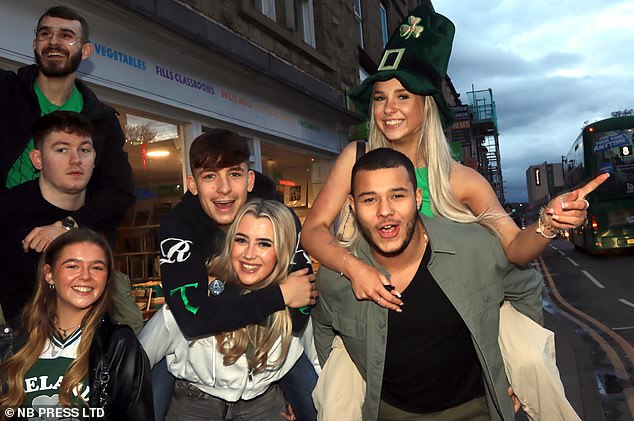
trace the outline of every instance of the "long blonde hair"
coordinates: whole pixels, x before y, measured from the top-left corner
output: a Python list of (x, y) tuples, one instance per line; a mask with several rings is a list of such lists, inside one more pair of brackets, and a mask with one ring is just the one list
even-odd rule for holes
[[(437, 105), (432, 96), (423, 96), (424, 106), (424, 117), (419, 131), (420, 135), (416, 150), (422, 152), (428, 171), (428, 179), (431, 207), (433, 213), (460, 223), (468, 223), (477, 222), (493, 230), (492, 221), (500, 216), (485, 211), (479, 215), (475, 215), (468, 206), (456, 199), (449, 181), (453, 159), (442, 126)], [(393, 148), (392, 142), (387, 140), (376, 124), (373, 112), (374, 101), (371, 101), (370, 114), (370, 130), (368, 138), (370, 151), (381, 147)], [(413, 164), (419, 170), (418, 153)]]
[(64, 248), (73, 244), (86, 242), (99, 246), (106, 256), (107, 280), (103, 294), (92, 306), (82, 320), (81, 324), (82, 334), (76, 357), (71, 363), (65, 373), (59, 389), (59, 403), (64, 406), (70, 406), (70, 398), (74, 392), (80, 392), (83, 387), (82, 381), (88, 376), (89, 366), (89, 353), (93, 338), (102, 318), (110, 307), (113, 291), (112, 281), (113, 263), (112, 253), (108, 244), (102, 236), (89, 229), (79, 228), (60, 235), (44, 251), (38, 264), (36, 289), (34, 295), (22, 312), (22, 328), (28, 335), (26, 342), (22, 348), (0, 365), (0, 373), (6, 380), (6, 389), (2, 389), (0, 399), (0, 413), (4, 414), (5, 409), (21, 406), (25, 398), (23, 381), (26, 373), (40, 357), (46, 343), (55, 331), (57, 303), (57, 289), (51, 289), (45, 279), (44, 266), (49, 264), (52, 269), (57, 263)]
[[(225, 245), (221, 254), (211, 260), (208, 264), (208, 273), (230, 284), (239, 285), (246, 293), (278, 283), (287, 277), (288, 271), (295, 248), (297, 237), (294, 220), (290, 210), (277, 201), (260, 199), (247, 202), (241, 209), (227, 232)], [(288, 310), (284, 309), (271, 314), (262, 323), (249, 325), (239, 329), (215, 335), (218, 349), (224, 356), (223, 360), (225, 365), (230, 365), (236, 362), (247, 350), (251, 344), (253, 351), (252, 355), (247, 355), (250, 369), (257, 373), (269, 368), (278, 368), (286, 358), (291, 341), (292, 325)], [(257, 218), (267, 218), (271, 223), (274, 234), (274, 245), (277, 261), (271, 273), (258, 284), (250, 286), (242, 286), (231, 264), (231, 253), (238, 226), (243, 217), (248, 214), (252, 214)], [(281, 338), (281, 350), (280, 357), (268, 364), (268, 354), (278, 338)]]

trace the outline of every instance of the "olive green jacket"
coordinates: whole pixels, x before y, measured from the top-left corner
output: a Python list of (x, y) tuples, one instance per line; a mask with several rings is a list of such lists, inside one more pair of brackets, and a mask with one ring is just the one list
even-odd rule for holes
[[(421, 216), (427, 232), (432, 253), (428, 268), (433, 277), (466, 323), (482, 368), (486, 394), (491, 420), (514, 420), (513, 404), (507, 394), (508, 384), (498, 343), (499, 310), (503, 300), (509, 300), (517, 310), (539, 323), (544, 323), (541, 304), (542, 276), (535, 269), (521, 269), (508, 262), (497, 237), (478, 224), (459, 224), (441, 217), (430, 218)], [(366, 397), (363, 407), (363, 420), (377, 420), (386, 350), (388, 311), (371, 301), (359, 301), (354, 297), (349, 280), (322, 266), (317, 276), (317, 284), (320, 295), (317, 306), (312, 310), (315, 343), (322, 366), (329, 355), (333, 338), (337, 334), (342, 337), (347, 350), (366, 382)], [(352, 250), (361, 260), (375, 267), (387, 275), (386, 271), (375, 262), (367, 242), (362, 240)], [(404, 307), (417, 305), (408, 301)]]

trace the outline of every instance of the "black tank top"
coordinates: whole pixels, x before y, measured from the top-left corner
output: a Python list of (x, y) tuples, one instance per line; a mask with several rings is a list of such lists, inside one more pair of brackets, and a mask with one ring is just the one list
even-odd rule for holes
[(401, 314), (390, 310), (388, 318), (388, 331), (382, 393), (382, 399), (393, 406), (412, 413), (427, 413), (439, 411), (459, 405), (484, 394), (484, 389), (481, 369), (470, 334), (464, 322), (447, 297), (428, 271), (427, 266), (431, 255), (430, 246), (428, 245), (414, 278), (402, 294), (405, 305)]

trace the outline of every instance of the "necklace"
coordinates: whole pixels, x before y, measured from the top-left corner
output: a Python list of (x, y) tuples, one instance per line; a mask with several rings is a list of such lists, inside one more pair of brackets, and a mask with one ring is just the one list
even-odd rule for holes
[(54, 335), (50, 338), (52, 349), (51, 353), (54, 358), (61, 352), (65, 349), (68, 344), (73, 342), (72, 337), (76, 338), (75, 334), (81, 327), (81, 325), (76, 326), (78, 327), (64, 329), (60, 327), (55, 326), (55, 330), (58, 335)]
[(58, 332), (60, 335), (61, 339), (65, 340), (68, 336), (68, 331), (70, 331), (71, 335), (79, 326), (78, 324), (76, 327), (72, 328), (63, 329), (63, 328), (56, 326), (56, 328)]

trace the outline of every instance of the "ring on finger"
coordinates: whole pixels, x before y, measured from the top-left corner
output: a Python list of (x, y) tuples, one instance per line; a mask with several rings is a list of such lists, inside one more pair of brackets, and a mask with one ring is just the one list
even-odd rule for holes
[(382, 298), (380, 295), (376, 300), (377, 305), (381, 300)]
[(587, 210), (589, 208), (589, 204), (588, 200), (584, 199), (583, 200), (585, 204), (584, 209), (585, 210)]

